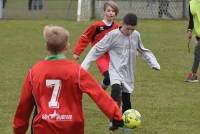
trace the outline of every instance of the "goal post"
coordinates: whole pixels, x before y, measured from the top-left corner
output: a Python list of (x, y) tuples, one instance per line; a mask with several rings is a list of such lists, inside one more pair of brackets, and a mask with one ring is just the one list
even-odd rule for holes
[(81, 6), (82, 0), (78, 0), (77, 13), (77, 21), (79, 22), (81, 19)]
[(0, 19), (4, 18), (3, 17), (3, 0), (0, 0)]
[(94, 9), (95, 11), (95, 0), (78, 0), (77, 13), (77, 21), (88, 20), (93, 17), (95, 16)]

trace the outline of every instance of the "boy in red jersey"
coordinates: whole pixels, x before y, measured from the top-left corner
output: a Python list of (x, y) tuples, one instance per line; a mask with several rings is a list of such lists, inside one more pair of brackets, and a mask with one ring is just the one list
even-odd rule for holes
[(65, 59), (65, 52), (69, 46), (68, 41), (69, 32), (62, 27), (56, 26), (45, 26), (43, 33), (46, 44), (46, 48), (49, 53), (45, 60), (41, 60), (30, 69), (26, 76), (23, 87), (21, 93), (20, 99), (14, 118), (14, 123), (13, 130), (15, 134), (25, 134), (28, 128), (29, 123), (29, 119), (34, 107), (36, 112), (32, 122), (32, 134), (43, 134), (41, 133), (50, 134), (84, 134), (84, 120), (82, 108), (82, 97), (83, 93), (87, 93), (93, 100), (97, 105), (106, 115), (109, 119), (113, 119), (117, 120), (116, 124), (122, 120), (122, 114), (116, 103), (113, 100), (99, 85), (95, 79), (77, 63), (69, 60)]
[[(75, 60), (78, 60), (81, 54), (88, 45), (88, 44), (92, 44), (90, 45), (93, 46), (102, 39), (105, 35), (107, 33), (114, 29), (117, 29), (119, 26), (120, 25), (116, 22), (114, 22), (114, 19), (116, 15), (117, 15), (119, 11), (118, 7), (116, 3), (112, 1), (107, 1), (109, 2), (105, 2), (104, 7), (104, 16), (102, 21), (98, 21), (94, 22), (91, 26), (88, 27), (86, 31), (82, 34), (77, 43), (75, 46), (73, 53), (74, 53), (73, 56)], [(109, 61), (109, 57), (108, 53), (105, 53), (105, 54), (96, 60), (96, 63), (100, 72), (104, 77), (104, 79), (101, 83), (102, 88), (106, 89), (110, 84), (109, 71), (108, 73)]]

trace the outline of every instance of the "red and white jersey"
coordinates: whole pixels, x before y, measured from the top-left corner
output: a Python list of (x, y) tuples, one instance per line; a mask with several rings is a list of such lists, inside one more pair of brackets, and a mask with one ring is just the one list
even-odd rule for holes
[(112, 99), (99, 85), (95, 79), (87, 72), (81, 68), (79, 64), (65, 59), (58, 60), (43, 60), (39, 62), (31, 68), (26, 77), (24, 83), (23, 87), (21, 92), (20, 101), (15, 114), (14, 120), (14, 124), (13, 129), (15, 134), (25, 134), (28, 128), (29, 121), (34, 105), (37, 109), (37, 113), (33, 120), (32, 128), (34, 134), (43, 134), (41, 133), (50, 134), (84, 134), (84, 120), (82, 108), (82, 94), (87, 93), (93, 100), (97, 105), (106, 115), (109, 119), (113, 119), (121, 120), (122, 114), (116, 103)]
[[(107, 33), (114, 29), (117, 29), (119, 26), (120, 25), (116, 22), (114, 22), (109, 26), (104, 23), (104, 21), (96, 21), (98, 22), (94, 22), (91, 26), (90, 25), (87, 29), (80, 37), (78, 41), (75, 46), (73, 53), (79, 55), (80, 55), (89, 44), (91, 45), (91, 47), (93, 46), (102, 39), (105, 35)], [(101, 74), (102, 74), (106, 71), (108, 71), (109, 63), (109, 57), (108, 53), (103, 54), (101, 57), (96, 60), (96, 63), (98, 67)]]

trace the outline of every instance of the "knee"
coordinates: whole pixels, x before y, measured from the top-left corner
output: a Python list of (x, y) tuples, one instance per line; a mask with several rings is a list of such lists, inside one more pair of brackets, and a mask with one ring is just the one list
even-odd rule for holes
[(194, 52), (195, 56), (200, 58), (200, 43), (199, 41), (196, 47), (195, 46), (195, 51)]
[(116, 101), (120, 101), (121, 99), (121, 86), (118, 84), (114, 84), (113, 86), (112, 84), (111, 97)]

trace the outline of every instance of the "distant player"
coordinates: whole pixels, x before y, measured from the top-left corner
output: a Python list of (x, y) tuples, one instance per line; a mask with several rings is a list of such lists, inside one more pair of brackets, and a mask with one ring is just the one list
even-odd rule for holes
[[(73, 55), (74, 59), (78, 60), (81, 54), (88, 45), (88, 44), (92, 44), (90, 45), (93, 46), (105, 36), (105, 34), (114, 29), (118, 28), (119, 26), (120, 25), (116, 22), (114, 22), (114, 19), (116, 15), (117, 15), (119, 11), (118, 7), (116, 3), (112, 1), (107, 1), (109, 2), (105, 2), (104, 7), (104, 16), (102, 21), (98, 21), (94, 22), (91, 26), (88, 27), (86, 31), (82, 34), (77, 43), (75, 46), (73, 53), (74, 53)], [(106, 89), (110, 84), (109, 74), (108, 70), (109, 64), (109, 57), (108, 53), (106, 53), (100, 57), (96, 60), (96, 63), (100, 72), (104, 77), (103, 81), (101, 83), (102, 88)]]
[[(140, 52), (146, 61), (151, 67), (151, 68), (156, 70), (160, 70), (160, 66), (152, 52), (148, 49), (144, 48), (144, 47), (141, 40), (140, 34), (139, 32), (135, 30), (137, 23), (137, 18), (135, 14), (129, 13), (124, 16), (123, 21), (123, 25), (118, 29), (116, 29), (110, 32), (100, 41), (95, 45), (93, 47), (88, 54), (81, 65), (83, 68), (88, 69), (91, 63), (97, 59), (102, 55), (107, 52), (109, 53), (110, 57), (109, 67), (109, 71), (112, 89), (111, 92), (111, 96), (119, 105), (120, 107), (121, 100), (122, 98), (122, 112), (126, 111), (127, 109), (131, 109), (131, 101), (130, 96), (133, 91), (134, 87), (134, 78), (136, 62), (136, 57), (137, 51)], [(116, 130), (119, 126), (112, 125), (109, 130)]]
[(97, 82), (88, 72), (81, 68), (79, 64), (69, 60), (65, 59), (65, 53), (69, 46), (68, 41), (69, 32), (60, 26), (45, 26), (43, 33), (46, 45), (46, 49), (48, 50), (49, 54), (45, 59), (40, 61), (31, 68), (27, 74), (24, 83), (21, 93), (20, 101), (15, 114), (14, 119), (14, 124), (13, 129), (15, 134), (25, 134), (28, 128), (29, 124), (29, 119), (31, 115), (33, 108), (36, 108), (36, 113), (33, 119), (32, 126), (32, 134), (84, 134), (84, 120), (82, 106), (82, 98), (83, 93), (87, 93), (93, 100), (97, 105), (106, 115), (110, 119), (114, 119), (120, 121), (122, 120), (122, 114), (118, 106), (108, 94), (101, 88)]
[(199, 65), (200, 59), (200, 1), (198, 0), (191, 0), (189, 4), (189, 22), (188, 26), (187, 35), (189, 42), (192, 38), (192, 31), (194, 30), (195, 35), (196, 37), (197, 43), (195, 47), (194, 54), (193, 66), (192, 67), (191, 73), (189, 73), (187, 77), (186, 82), (198, 82), (197, 73)]

